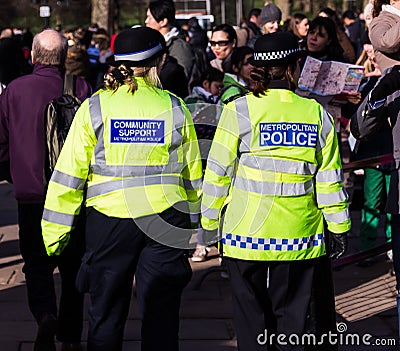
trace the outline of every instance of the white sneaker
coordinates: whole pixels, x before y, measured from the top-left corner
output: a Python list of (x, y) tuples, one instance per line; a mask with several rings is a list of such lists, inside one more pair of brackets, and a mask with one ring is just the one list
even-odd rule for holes
[(393, 262), (393, 252), (394, 251), (391, 250), (387, 251), (386, 255), (389, 261), (392, 262)]

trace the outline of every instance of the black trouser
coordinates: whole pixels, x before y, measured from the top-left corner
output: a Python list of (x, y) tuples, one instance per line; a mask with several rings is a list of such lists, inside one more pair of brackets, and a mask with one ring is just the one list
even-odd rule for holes
[[(314, 348), (304, 345), (292, 345), (288, 340), (290, 335), (295, 334), (300, 337), (308, 331), (309, 308), (313, 293), (313, 284), (315, 284), (316, 268), (321, 262), (321, 258), (301, 261), (250, 261), (225, 258), (231, 282), (234, 307), (234, 319), (239, 351), (276, 350), (305, 350)], [(285, 335), (286, 339), (281, 342), (276, 342), (279, 334)], [(323, 344), (318, 350), (328, 350)], [(317, 293), (321, 295), (321, 289)], [(284, 341), (288, 345), (283, 345)], [(320, 306), (319, 302), (316, 306)]]
[[(88, 351), (118, 351), (122, 349), (123, 334), (131, 297), (133, 280), (135, 276), (138, 303), (142, 324), (142, 351), (178, 351), (179, 311), (182, 291), (191, 278), (191, 270), (185, 249), (169, 247), (152, 239), (143, 232), (143, 226), (139, 227), (133, 220), (108, 217), (91, 208), (87, 210), (86, 251), (77, 281), (78, 287), (83, 291), (89, 291), (91, 302), (88, 313), (89, 324)], [(169, 223), (181, 228), (190, 228), (190, 217), (171, 208), (159, 215)], [(164, 234), (175, 235), (167, 230)]]
[(29, 307), (37, 322), (44, 313), (50, 313), (57, 317), (56, 296), (53, 277), (54, 269), (58, 267), (61, 278), (61, 293), (58, 314), (58, 326), (57, 338), (64, 342), (77, 342), (81, 340), (83, 313), (83, 294), (79, 293), (75, 286), (76, 275), (80, 266), (84, 248), (84, 233), (80, 222), (78, 229), (72, 232), (69, 243), (60, 256), (48, 256), (45, 250), (41, 228), (41, 221), (44, 204), (18, 204), (19, 240), (21, 254), (24, 260), (23, 271), (25, 275)]

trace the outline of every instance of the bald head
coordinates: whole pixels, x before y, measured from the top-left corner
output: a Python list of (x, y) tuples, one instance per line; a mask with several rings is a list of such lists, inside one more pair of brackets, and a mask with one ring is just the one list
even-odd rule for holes
[(5, 38), (11, 38), (13, 35), (12, 29), (10, 28), (6, 28), (2, 30), (0, 35), (0, 39)]
[(33, 63), (39, 63), (47, 65), (63, 66), (65, 62), (66, 57), (68, 48), (67, 39), (58, 32), (52, 29), (46, 29), (36, 35), (33, 40), (32, 51), (32, 57)]

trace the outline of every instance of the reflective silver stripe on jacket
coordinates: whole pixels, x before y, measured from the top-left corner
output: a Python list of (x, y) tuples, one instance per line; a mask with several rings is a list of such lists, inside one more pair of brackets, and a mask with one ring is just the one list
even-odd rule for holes
[(210, 208), (206, 206), (202, 203), (201, 206), (201, 215), (205, 217), (205, 218), (212, 219), (218, 219), (219, 217), (219, 209), (216, 209)]
[(332, 205), (337, 204), (346, 200), (348, 197), (347, 193), (345, 189), (332, 193), (326, 194), (317, 192), (316, 195), (317, 203), (320, 205)]
[(242, 154), (240, 160), (240, 164), (249, 167), (262, 170), (269, 171), (275, 171), (281, 173), (295, 174), (306, 175), (313, 175), (317, 169), (316, 165), (310, 163), (289, 161), (287, 160), (274, 159), (269, 157), (260, 157), (254, 156), (247, 154)]
[(183, 163), (171, 162), (165, 165), (149, 166), (118, 166), (112, 165), (108, 166), (103, 164), (104, 165), (92, 165), (91, 168), (92, 173), (100, 175), (113, 177), (117, 178), (128, 177), (132, 177), (150, 175), (162, 174), (175, 173), (181, 173), (183, 169)]
[(57, 212), (53, 211), (45, 208), (43, 212), (42, 218), (47, 221), (53, 223), (71, 227), (73, 227), (75, 220), (78, 216)]
[(185, 189), (190, 190), (198, 190), (202, 188), (203, 180), (203, 178), (199, 178), (199, 179), (192, 180), (184, 179), (184, 185)]
[(263, 195), (288, 196), (299, 196), (308, 194), (313, 191), (313, 180), (309, 180), (305, 182), (297, 183), (284, 183), (266, 182), (258, 181), (247, 179), (237, 176), (234, 182), (233, 186), (239, 189), (243, 190), (247, 192), (252, 192)]
[(219, 162), (214, 159), (210, 157), (207, 160), (207, 168), (212, 171), (216, 174), (221, 177), (227, 176), (232, 177), (233, 173), (233, 166), (230, 166), (226, 168), (222, 166)]
[(183, 182), (181, 176), (166, 176), (161, 175), (157, 176), (150, 176), (144, 177), (128, 178), (120, 180), (114, 180), (94, 185), (89, 186), (87, 190), (87, 197), (88, 199), (105, 194), (123, 189), (127, 189), (135, 187), (142, 187), (152, 185), (178, 185), (183, 187)]
[(346, 221), (350, 218), (348, 209), (346, 209), (342, 211), (337, 213), (329, 213), (323, 212), (323, 214), (326, 220), (330, 222), (338, 223), (342, 223)]
[(252, 129), (250, 117), (248, 108), (247, 99), (244, 97), (235, 100), (236, 113), (238, 120), (240, 139), (239, 149), (240, 153), (242, 153), (250, 151), (252, 134)]
[(344, 178), (342, 169), (338, 169), (334, 170), (328, 170), (316, 173), (316, 181), (319, 182), (339, 182), (343, 181)]
[(69, 175), (57, 170), (54, 170), (53, 175), (52, 173), (51, 181), (65, 186), (74, 189), (79, 190), (83, 190), (85, 185), (85, 179), (84, 179)]
[(103, 122), (100, 101), (100, 95), (93, 95), (89, 100), (89, 111), (93, 129), (97, 139), (97, 142), (95, 148), (94, 147), (95, 163), (98, 165), (105, 165), (106, 161), (105, 160), (104, 135), (104, 126)]
[(229, 185), (227, 186), (221, 186), (208, 183), (204, 183), (203, 190), (204, 194), (214, 197), (219, 198), (221, 198), (227, 195), (230, 187)]
[(298, 251), (308, 249), (315, 247), (321, 247), (325, 242), (324, 236), (322, 233), (300, 238), (260, 238), (237, 235), (228, 233), (223, 235), (222, 242), (225, 245), (234, 246), (243, 249), (270, 251), (289, 251), (287, 252)]
[(171, 100), (173, 111), (173, 127), (171, 141), (171, 147), (172, 147), (176, 148), (182, 144), (182, 129), (185, 122), (185, 117), (184, 112), (181, 105), (180, 100), (176, 97), (170, 94), (170, 96), (169, 94)]
[(334, 125), (331, 120), (330, 116), (327, 111), (323, 108), (322, 124), (322, 128), (321, 133), (317, 141), (316, 151), (319, 152), (324, 148), (326, 144), (326, 140), (328, 135), (334, 127)]
[(173, 129), (171, 132), (171, 145), (169, 149), (169, 162), (167, 165), (153, 166), (119, 166), (106, 164), (104, 144), (104, 126), (101, 109), (100, 98), (98, 94), (89, 99), (89, 110), (93, 129), (97, 138), (97, 143), (94, 150), (95, 164), (90, 165), (91, 173), (99, 175), (120, 178), (128, 176), (138, 176), (151, 175), (163, 173), (181, 173), (184, 164), (178, 162), (178, 156), (177, 149), (182, 145), (182, 129), (185, 122), (185, 116), (179, 99), (172, 95), (169, 95), (171, 100), (173, 110)]

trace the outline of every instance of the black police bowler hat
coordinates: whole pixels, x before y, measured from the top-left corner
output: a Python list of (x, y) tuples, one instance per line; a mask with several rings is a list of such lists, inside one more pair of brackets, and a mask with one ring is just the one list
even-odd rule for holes
[(257, 39), (254, 45), (254, 53), (253, 58), (248, 59), (250, 64), (257, 67), (266, 67), (281, 66), (296, 61), (299, 57), (306, 56), (306, 51), (300, 49), (296, 38), (291, 32), (277, 32), (266, 34)]
[(138, 67), (146, 66), (149, 62), (160, 56), (166, 52), (166, 45), (164, 37), (156, 30), (146, 27), (138, 27), (132, 28), (123, 31), (118, 34), (115, 40), (114, 47), (114, 59), (109, 62), (112, 66), (118, 66), (122, 64)]

